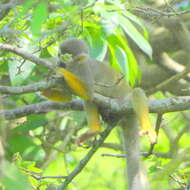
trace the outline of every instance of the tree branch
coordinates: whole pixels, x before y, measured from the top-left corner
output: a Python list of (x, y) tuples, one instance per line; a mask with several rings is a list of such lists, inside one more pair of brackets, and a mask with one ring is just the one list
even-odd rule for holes
[(27, 172), (25, 173), (37, 180), (50, 179), (64, 179), (67, 177), (65, 176), (41, 176), (40, 172), (39, 174), (24, 168), (19, 168), (22, 170), (25, 172)]
[[(169, 98), (158, 100), (149, 100), (149, 105), (150, 113), (164, 113), (171, 112), (182, 111), (190, 109), (190, 96), (182, 96), (180, 97)], [(133, 113), (133, 109), (129, 97), (123, 100), (122, 102), (117, 100), (118, 99), (112, 99), (108, 98), (98, 95), (96, 95), (94, 99), (94, 100), (99, 106), (103, 110), (109, 110), (109, 112), (120, 115), (121, 118), (124, 115), (131, 113)]]
[(182, 15), (190, 13), (190, 10), (186, 10), (178, 11), (179, 10), (167, 12), (153, 8), (149, 7), (136, 7), (131, 9), (133, 10), (131, 11), (135, 11), (133, 12), (138, 13), (149, 16), (166, 16), (168, 17), (173, 16)]
[[(10, 110), (5, 110), (0, 112), (0, 118), (2, 115), (7, 119), (12, 119), (33, 114), (42, 113), (57, 109), (58, 110), (82, 110), (83, 108), (82, 103), (83, 105), (82, 100), (73, 100), (72, 102), (64, 103), (62, 103), (47, 101), (39, 103), (33, 104)], [(150, 112), (153, 113), (165, 113), (169, 112), (182, 111), (190, 109), (190, 96), (185, 96), (187, 97), (182, 97), (170, 98), (159, 100), (149, 100), (149, 104)], [(126, 116), (126, 114), (133, 113), (133, 109), (131, 103), (129, 99), (126, 99), (122, 104), (116, 100), (115, 100), (98, 95), (96, 95), (94, 99), (94, 103), (95, 101), (99, 107), (102, 114), (106, 114), (109, 109), (109, 114), (114, 114), (116, 118), (118, 114), (119, 118), (123, 116)]]
[(92, 157), (97, 150), (103, 143), (106, 138), (114, 127), (115, 125), (115, 123), (113, 123), (105, 129), (101, 134), (101, 137), (100, 138), (94, 145), (84, 158), (80, 161), (78, 166), (68, 175), (65, 181), (58, 189), (59, 190), (64, 190), (66, 189), (68, 184), (77, 176), (86, 165)]
[(32, 114), (37, 114), (44, 113), (49, 111), (58, 109), (61, 110), (67, 109), (68, 110), (83, 110), (82, 101), (78, 100), (74, 100), (74, 101), (67, 103), (61, 103), (49, 101), (47, 101), (39, 103), (33, 104), (10, 110), (8, 110), (0, 111), (0, 117), (3, 116), (6, 118), (4, 119), (14, 119), (20, 117), (26, 116)]
[[(106, 157), (107, 156), (108, 157), (121, 158), (125, 158), (128, 156), (125, 154), (118, 154), (106, 153), (102, 153), (101, 156)], [(171, 158), (171, 155), (167, 153), (157, 152), (153, 152), (151, 153), (157, 157), (164, 158)], [(148, 154), (149, 156), (149, 152), (141, 152), (140, 154), (145, 157), (147, 157)]]
[[(181, 72), (175, 75), (174, 75), (166, 80), (159, 84), (155, 87), (149, 90), (148, 93), (151, 94), (159, 90), (161, 90), (169, 84), (171, 84), (173, 82), (177, 81), (187, 75), (190, 71), (190, 67), (188, 64), (187, 67)], [(165, 54), (163, 53), (161, 58), (162, 58), (165, 62), (167, 58), (168, 60), (168, 58), (167, 54)]]
[[(161, 126), (162, 118), (163, 115), (162, 114), (158, 114), (156, 124), (155, 130), (157, 137), (158, 138), (160, 126)], [(150, 148), (148, 152), (147, 157), (151, 155), (153, 152), (153, 150), (156, 144), (157, 144), (157, 140), (156, 138), (156, 143), (150, 145)]]
[(0, 44), (0, 50), (3, 50), (11, 52), (24, 58), (25, 59), (29, 60), (34, 63), (37, 64), (43, 65), (44, 66), (50, 69), (53, 69), (55, 66), (52, 64), (51, 64), (47, 61), (43, 59), (39, 58), (28, 52), (20, 48), (18, 48), (8, 44)]
[[(168, 54), (164, 52), (165, 53), (162, 53), (161, 57), (158, 58), (160, 59), (159, 64), (170, 73), (175, 74), (177, 74), (185, 70), (185, 66), (181, 64), (180, 64), (176, 61), (175, 60), (175, 56), (174, 58), (169, 56), (168, 55)], [(188, 73), (186, 77), (184, 77), (186, 81), (187, 80), (190, 81), (190, 74)]]
[(8, 86), (0, 86), (0, 93), (4, 94), (15, 95), (21, 94), (34, 92), (39, 91), (41, 91), (48, 88), (53, 87), (56, 83), (57, 80), (53, 79), (52, 79), (48, 81), (44, 81), (40, 82), (27, 85), (23, 86), (18, 86), (14, 87)]

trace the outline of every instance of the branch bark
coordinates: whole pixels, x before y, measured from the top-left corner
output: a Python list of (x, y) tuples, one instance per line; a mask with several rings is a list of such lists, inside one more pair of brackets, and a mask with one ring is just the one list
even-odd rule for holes
[(33, 104), (10, 110), (8, 110), (0, 111), (0, 117), (4, 116), (6, 120), (7, 119), (13, 119), (25, 116), (32, 114), (37, 114), (49, 112), (52, 110), (57, 110), (55, 109), (62, 110), (66, 109), (69, 110), (82, 110), (83, 108), (82, 101), (78, 100), (74, 100), (74, 101), (67, 103), (61, 103), (49, 101), (45, 101), (40, 103)]
[(43, 59), (37, 57), (30, 53), (26, 51), (21, 48), (18, 48), (8, 44), (0, 44), (0, 50), (3, 50), (8, 51), (20, 56), (25, 59), (29, 60), (34, 63), (37, 64), (43, 65), (44, 66), (50, 69), (53, 69), (55, 66), (52, 64), (51, 64), (47, 61)]
[[(150, 94), (163, 89), (165, 87), (173, 82), (175, 82), (187, 75), (190, 71), (190, 67), (188, 64), (187, 67), (181, 72), (175, 75), (174, 75), (161, 83), (152, 89), (151, 89), (147, 92), (150, 93)], [(167, 54), (163, 54), (162, 57), (163, 60), (168, 59)]]
[(38, 82), (39, 83), (35, 83), (23, 86), (13, 86), (15, 87), (9, 86), (0, 86), (0, 93), (5, 94), (13, 95), (17, 95), (21, 94), (34, 92), (41, 91), (54, 86), (56, 84), (56, 80), (55, 79), (51, 79), (53, 80)]
[(78, 175), (90, 160), (99, 147), (101, 146), (106, 138), (112, 130), (114, 128), (115, 124), (114, 122), (104, 130), (101, 134), (101, 135), (100, 139), (96, 142), (92, 148), (87, 154), (80, 162), (78, 166), (68, 175), (64, 183), (60, 185), (61, 186), (57, 189), (59, 190), (64, 190), (66, 189), (68, 184)]
[[(83, 108), (83, 104), (82, 100), (73, 100), (73, 101), (66, 103), (60, 103), (48, 101), (43, 102), (29, 105), (14, 109), (10, 110), (5, 110), (0, 112), (0, 117), (3, 116), (7, 119), (14, 119), (19, 117), (26, 116), (32, 114), (42, 113), (54, 110), (82, 110)], [(182, 111), (190, 109), (190, 96), (185, 96), (187, 97), (182, 97), (170, 98), (159, 100), (149, 100), (149, 105), (150, 113), (160, 113), (160, 114), (169, 112)], [(127, 114), (133, 113), (133, 109), (129, 99), (126, 99), (122, 104), (116, 100), (115, 100), (98, 95), (96, 95), (94, 99), (94, 103), (95, 101), (99, 107), (102, 114), (103, 115), (107, 115), (107, 111), (109, 110), (109, 114), (114, 114), (114, 118), (115, 117), (121, 118)]]

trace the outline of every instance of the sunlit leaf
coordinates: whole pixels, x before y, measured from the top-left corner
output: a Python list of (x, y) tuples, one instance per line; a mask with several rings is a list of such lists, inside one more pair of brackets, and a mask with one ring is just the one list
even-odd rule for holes
[(148, 37), (149, 35), (147, 30), (144, 25), (137, 16), (136, 16), (128, 11), (122, 11), (122, 15), (123, 15), (139, 26), (141, 27), (143, 34), (144, 38), (147, 39), (148, 39)]
[(51, 55), (48, 50), (47, 48), (43, 48), (41, 51), (40, 56), (40, 58), (47, 58), (51, 57)]
[(187, 148), (190, 147), (190, 140), (189, 142), (190, 135), (188, 133), (184, 133), (184, 135), (180, 138), (179, 142), (179, 146), (183, 148)]
[(125, 76), (129, 76), (128, 69), (128, 60), (127, 55), (124, 50), (125, 49), (123, 49), (119, 46), (117, 45), (115, 48), (115, 53), (119, 64), (122, 69), (121, 71)]
[(122, 27), (125, 32), (137, 45), (141, 50), (151, 58), (152, 58), (152, 49), (150, 45), (145, 39), (137, 30), (131, 22), (126, 18), (121, 15), (119, 15), (119, 19), (121, 27)]
[(117, 44), (118, 43), (116, 38), (115, 35), (110, 35), (107, 39), (109, 49), (110, 57), (109, 55), (110, 59), (110, 65), (115, 69), (118, 71), (121, 71), (122, 69), (118, 62), (115, 50), (115, 47)]
[(117, 70), (125, 74), (126, 79), (130, 82), (132, 86), (133, 86), (140, 77), (140, 74), (136, 59), (132, 51), (128, 45), (127, 41), (123, 35), (123, 38), (119, 30), (118, 29), (115, 33), (115, 35), (110, 35), (107, 39), (109, 44), (108, 48), (109, 47), (110, 54), (111, 66)]
[(144, 26), (139, 19), (139, 18), (128, 11), (122, 11), (122, 15), (123, 15), (132, 21), (137, 24), (144, 30), (146, 28)]
[(49, 175), (62, 176), (66, 174), (66, 171), (64, 161), (65, 163), (64, 157), (60, 154), (58, 154), (55, 159), (52, 159), (50, 163), (48, 165), (44, 170), (44, 175)]
[(18, 14), (17, 18), (24, 16), (27, 12), (32, 6), (34, 4), (35, 0), (26, 0), (23, 5), (23, 7), (22, 11)]
[(122, 34), (118, 29), (117, 34), (117, 39), (119, 40), (120, 44), (120, 45), (124, 50), (127, 55), (128, 63), (128, 70), (127, 75), (128, 73), (127, 79), (129, 79), (131, 85), (134, 86), (135, 83), (139, 80), (141, 76), (140, 73), (140, 69), (139, 69), (137, 61), (133, 53), (133, 52), (129, 46), (127, 40), (123, 34), (122, 36)]
[(19, 190), (32, 190), (32, 188), (26, 176), (20, 172), (18, 168), (13, 164), (6, 162), (4, 162), (1, 166), (1, 181), (4, 186), (5, 186), (6, 190), (14, 190), (12, 189)]
[(110, 13), (104, 11), (104, 12), (101, 13), (102, 20), (101, 21), (102, 27), (104, 32), (106, 36), (108, 36), (115, 33), (115, 32), (117, 28), (118, 26), (119, 28), (118, 15), (119, 14), (114, 13), (110, 14)]
[(48, 14), (47, 5), (43, 0), (42, 3), (41, 1), (33, 11), (33, 17), (31, 23), (31, 30), (34, 35), (39, 35), (40, 33), (42, 24), (44, 23), (47, 18)]
[(104, 60), (107, 50), (107, 45), (104, 40), (101, 36), (101, 33), (90, 33), (91, 35), (89, 40), (90, 44), (90, 57), (97, 60), (102, 61)]
[[(86, 21), (83, 22), (83, 27), (90, 28), (96, 30), (96, 31), (101, 30), (101, 28), (99, 24), (97, 23), (90, 22)], [(80, 22), (77, 23), (82, 24)]]

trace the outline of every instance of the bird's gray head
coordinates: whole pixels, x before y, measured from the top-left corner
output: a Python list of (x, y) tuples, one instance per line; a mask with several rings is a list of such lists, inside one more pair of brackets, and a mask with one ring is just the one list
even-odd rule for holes
[(62, 55), (67, 54), (71, 54), (73, 58), (74, 57), (77, 56), (81, 54), (89, 54), (89, 49), (87, 45), (84, 40), (72, 38), (71, 39), (67, 39), (63, 41), (63, 44), (62, 42), (59, 48), (59, 53)]
[(84, 40), (73, 38), (69, 38), (71, 39), (67, 39), (62, 42), (59, 47), (58, 58), (58, 65), (62, 67), (66, 67), (67, 63), (68, 63), (74, 59), (79, 56), (79, 59), (81, 56), (85, 56), (89, 54), (89, 49), (87, 45)]

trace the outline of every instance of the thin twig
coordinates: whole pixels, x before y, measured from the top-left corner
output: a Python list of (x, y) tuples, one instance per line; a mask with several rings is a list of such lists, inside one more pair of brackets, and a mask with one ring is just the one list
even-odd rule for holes
[(87, 154), (80, 162), (78, 166), (68, 175), (64, 183), (60, 185), (61, 186), (57, 189), (60, 190), (64, 190), (66, 189), (68, 184), (71, 183), (72, 180), (77, 176), (90, 160), (99, 147), (101, 146), (106, 138), (112, 130), (114, 128), (115, 124), (116, 123), (113, 123), (105, 129), (101, 134), (101, 136), (99, 140), (95, 143), (91, 149)]
[(30, 175), (33, 177), (38, 180), (47, 179), (65, 179), (68, 177), (66, 176), (38, 176)]
[(186, 69), (185, 68), (182, 72), (175, 75), (164, 81), (155, 87), (149, 90), (148, 89), (148, 94), (151, 94), (157, 91), (161, 90), (172, 82), (174, 82), (182, 78), (190, 72), (190, 66), (187, 66)]
[[(120, 158), (125, 158), (128, 156), (124, 154), (116, 154), (108, 153), (104, 153), (100, 155), (103, 156), (113, 157)], [(151, 153), (157, 157), (166, 158), (171, 158), (171, 155), (168, 153), (154, 152)], [(145, 157), (148, 157), (146, 156), (150, 153), (146, 152), (141, 152), (141, 155)]]
[(190, 10), (176, 11), (178, 10), (167, 12), (153, 8), (149, 7), (134, 7), (136, 8), (132, 8), (132, 12), (133, 11), (146, 15), (155, 16), (165, 16), (169, 17), (171, 16), (182, 15), (190, 13)]
[[(155, 130), (157, 138), (158, 138), (160, 126), (161, 126), (162, 118), (163, 114), (158, 114), (156, 124)], [(150, 145), (150, 148), (146, 157), (147, 157), (153, 153), (153, 150), (156, 144), (157, 144), (157, 140), (156, 138), (156, 143)]]
[(32, 177), (36, 179), (36, 180), (49, 179), (64, 179), (68, 176), (41, 176), (41, 175), (29, 170), (23, 168), (19, 168), (28, 174)]
[(187, 184), (183, 182), (182, 182), (178, 179), (172, 175), (169, 175), (170, 178), (177, 183), (180, 187), (185, 188)]
[(104, 153), (100, 155), (104, 157), (105, 156), (119, 158), (124, 158), (128, 157), (124, 154), (114, 154), (108, 153)]

